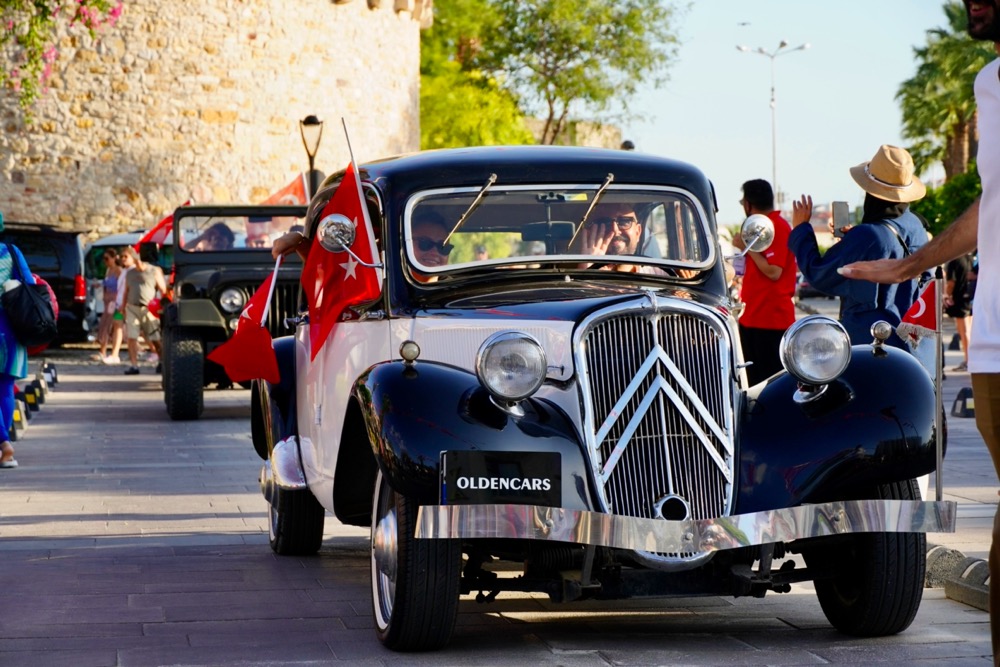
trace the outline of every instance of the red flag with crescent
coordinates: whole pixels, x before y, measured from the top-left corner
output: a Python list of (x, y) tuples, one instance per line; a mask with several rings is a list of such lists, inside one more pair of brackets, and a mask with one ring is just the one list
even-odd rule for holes
[(309, 307), (311, 359), (315, 359), (336, 324), (349, 308), (378, 299), (381, 293), (382, 272), (374, 263), (378, 257), (373, 228), (363, 199), (361, 182), (353, 160), (348, 166), (341, 182), (320, 215), (320, 222), (332, 215), (344, 216), (355, 226), (356, 236), (351, 248), (354, 255), (347, 253), (333, 253), (323, 248), (317, 240), (312, 243), (300, 277)]
[(931, 280), (919, 295), (914, 303), (903, 317), (901, 322), (897, 329), (897, 333), (911, 348), (915, 348), (923, 337), (936, 334), (938, 326), (937, 317), (937, 299), (936, 280)]

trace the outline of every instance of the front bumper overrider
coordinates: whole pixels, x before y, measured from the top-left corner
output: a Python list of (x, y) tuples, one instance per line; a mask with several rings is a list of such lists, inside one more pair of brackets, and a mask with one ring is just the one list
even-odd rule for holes
[(855, 500), (806, 505), (703, 520), (670, 521), (530, 505), (433, 505), (419, 507), (415, 536), (419, 539), (477, 539), (506, 538), (557, 541), (639, 551), (670, 553), (708, 552), (817, 537), (874, 532), (903, 533), (955, 532), (956, 505), (953, 501)]

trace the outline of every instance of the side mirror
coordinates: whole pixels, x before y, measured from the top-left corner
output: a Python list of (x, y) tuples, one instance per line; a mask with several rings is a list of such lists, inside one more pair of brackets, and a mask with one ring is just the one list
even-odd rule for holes
[(316, 239), (325, 250), (334, 253), (344, 252), (353, 245), (356, 233), (355, 227), (352, 221), (344, 215), (338, 214), (332, 214), (323, 218), (317, 225)]
[(740, 234), (745, 246), (741, 255), (745, 255), (749, 251), (761, 252), (767, 249), (772, 244), (774, 237), (774, 227), (772, 222), (767, 216), (760, 214), (754, 214), (747, 217), (741, 227)]

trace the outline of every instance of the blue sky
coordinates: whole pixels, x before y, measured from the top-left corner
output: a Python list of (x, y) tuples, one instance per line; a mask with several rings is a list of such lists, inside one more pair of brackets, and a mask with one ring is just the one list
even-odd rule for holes
[[(864, 195), (848, 174), (848, 168), (871, 158), (881, 143), (903, 145), (900, 110), (895, 98), (899, 85), (917, 71), (912, 48), (925, 44), (926, 30), (946, 26), (942, 0), (838, 0), (831, 2), (776, 0), (695, 0), (679, 20), (678, 31), (682, 43), (666, 83), (657, 90), (645, 87), (630, 104), (646, 118), (623, 124), (623, 137), (634, 140), (638, 150), (688, 161), (701, 168), (715, 184), (723, 225), (742, 221), (740, 184), (753, 177), (772, 180), (771, 95), (771, 60), (763, 55), (737, 51), (737, 44), (773, 51), (784, 38), (791, 48), (809, 42), (809, 50), (789, 52), (775, 59), (777, 178), (779, 189), (788, 194), (784, 208), (789, 209), (791, 198), (808, 192), (818, 204), (845, 199), (853, 207), (860, 204)], [(921, 176), (928, 184), (943, 176), (939, 169)]]

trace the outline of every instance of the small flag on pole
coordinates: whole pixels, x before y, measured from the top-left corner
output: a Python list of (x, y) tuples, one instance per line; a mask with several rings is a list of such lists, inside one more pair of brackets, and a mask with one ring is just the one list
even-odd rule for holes
[(381, 293), (382, 272), (375, 264), (377, 253), (372, 226), (362, 196), (361, 183), (353, 159), (348, 167), (340, 184), (320, 215), (320, 221), (331, 215), (343, 215), (353, 222), (357, 234), (352, 249), (359, 261), (347, 253), (333, 253), (326, 250), (317, 242), (312, 244), (301, 275), (301, 280), (307, 298), (309, 309), (311, 359), (315, 359), (330, 333), (346, 309), (377, 299)]
[[(134, 247), (137, 251), (139, 246), (144, 243), (154, 243), (161, 245), (171, 238), (174, 219), (173, 212), (162, 219), (152, 228), (141, 237)], [(191, 204), (190, 199), (181, 206), (187, 206)]]
[(276, 278), (281, 261), (280, 256), (275, 265), (274, 272), (266, 278), (253, 294), (240, 316), (237, 328), (230, 339), (211, 352), (206, 358), (223, 367), (230, 379), (236, 382), (244, 382), (255, 379), (263, 379), (274, 384), (280, 382), (280, 375), (271, 337), (266, 325), (267, 316)]
[(901, 322), (897, 329), (897, 335), (904, 340), (911, 349), (915, 349), (923, 337), (935, 335), (938, 329), (937, 315), (938, 311), (937, 304), (936, 280), (931, 280), (919, 295), (917, 299), (903, 317)]

